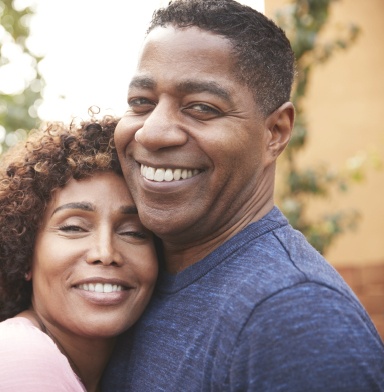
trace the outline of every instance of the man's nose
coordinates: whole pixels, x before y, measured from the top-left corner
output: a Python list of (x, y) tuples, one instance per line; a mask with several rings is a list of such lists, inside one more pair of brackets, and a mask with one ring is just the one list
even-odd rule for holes
[(179, 109), (166, 102), (159, 102), (153, 111), (149, 114), (142, 127), (135, 134), (135, 140), (142, 145), (148, 150), (152, 151), (156, 151), (163, 148), (181, 146), (187, 142), (188, 138), (188, 134), (182, 124), (182, 114)]
[(89, 248), (86, 259), (87, 263), (91, 264), (112, 265), (121, 265), (123, 261), (122, 255), (118, 248), (116, 241), (112, 233), (106, 233), (100, 233), (94, 236), (94, 239)]

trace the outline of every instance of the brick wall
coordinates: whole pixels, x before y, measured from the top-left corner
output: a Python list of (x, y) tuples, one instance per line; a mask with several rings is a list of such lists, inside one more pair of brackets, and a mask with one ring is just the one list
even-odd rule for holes
[(384, 263), (370, 266), (336, 267), (336, 268), (355, 293), (369, 314), (384, 342)]

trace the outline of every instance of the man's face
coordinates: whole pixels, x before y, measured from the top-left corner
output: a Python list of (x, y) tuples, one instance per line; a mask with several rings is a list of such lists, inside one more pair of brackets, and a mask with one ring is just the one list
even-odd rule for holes
[(270, 163), (267, 156), (267, 134), (264, 120), (254, 101), (251, 91), (235, 77), (235, 64), (230, 42), (222, 37), (196, 28), (176, 29), (170, 26), (165, 28), (156, 28), (146, 38), (135, 75), (129, 87), (128, 100), (129, 108), (116, 129), (115, 141), (125, 176), (138, 208), (142, 222), (164, 240), (191, 243), (214, 237), (234, 226), (264, 202), (265, 194), (271, 194), (273, 186), (265, 178), (265, 169)]

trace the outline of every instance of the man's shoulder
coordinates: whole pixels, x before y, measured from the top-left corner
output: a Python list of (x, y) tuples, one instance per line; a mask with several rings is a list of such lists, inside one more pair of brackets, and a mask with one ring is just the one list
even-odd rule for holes
[[(282, 213), (276, 207), (260, 221), (250, 225), (235, 240), (238, 246), (232, 246), (232, 252), (228, 258), (228, 263), (232, 263), (237, 266), (232, 270), (237, 270), (244, 280), (254, 284), (262, 285), (264, 283), (271, 290), (280, 290), (305, 282), (311, 282), (331, 287), (337, 290), (346, 291), (351, 294), (350, 290), (340, 275), (333, 267), (307, 240), (302, 233), (292, 227)], [(261, 231), (261, 227), (268, 227), (262, 234), (258, 235)]]

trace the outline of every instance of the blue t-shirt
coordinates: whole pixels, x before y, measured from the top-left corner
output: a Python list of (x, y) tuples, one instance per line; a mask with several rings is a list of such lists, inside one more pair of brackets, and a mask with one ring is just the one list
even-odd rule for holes
[(202, 260), (174, 276), (162, 272), (152, 301), (136, 327), (121, 337), (103, 380), (103, 391), (172, 392), (201, 391), (268, 391), (323, 391), (384, 391), (384, 349), (383, 344), (369, 317), (353, 293), (340, 276), (306, 240), (301, 234), (293, 229), (276, 207), (260, 221), (251, 224)]

